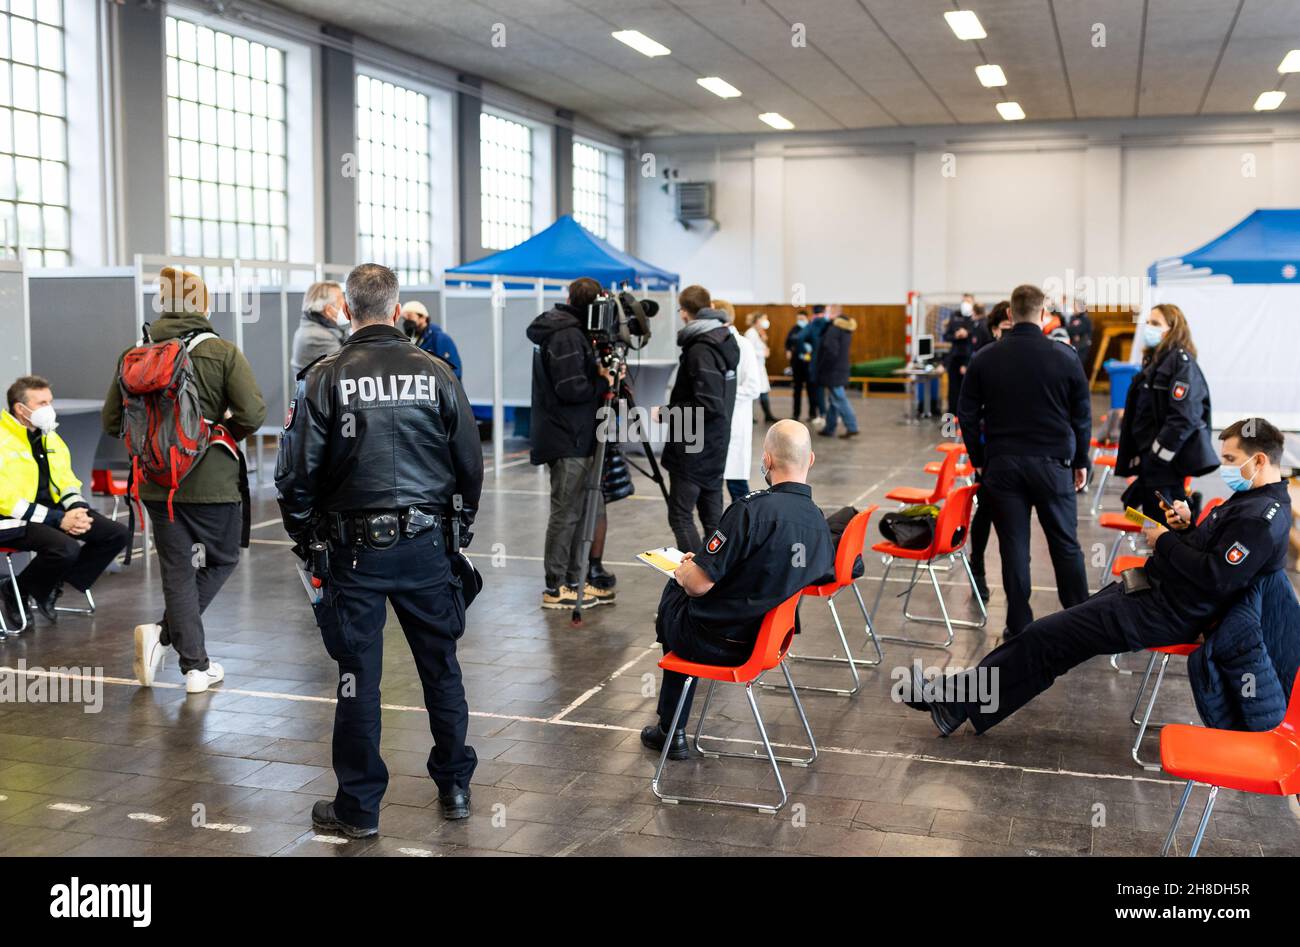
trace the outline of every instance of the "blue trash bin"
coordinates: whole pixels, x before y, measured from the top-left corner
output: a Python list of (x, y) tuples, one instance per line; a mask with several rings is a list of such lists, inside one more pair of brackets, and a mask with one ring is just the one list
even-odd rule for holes
[(1140, 365), (1116, 359), (1109, 359), (1102, 364), (1107, 373), (1110, 381), (1110, 405), (1112, 409), (1120, 409), (1124, 407), (1130, 385), (1134, 376), (1139, 371)]

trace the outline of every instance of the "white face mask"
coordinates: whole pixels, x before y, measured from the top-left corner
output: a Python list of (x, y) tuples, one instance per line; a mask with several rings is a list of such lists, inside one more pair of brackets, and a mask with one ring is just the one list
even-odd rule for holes
[(30, 411), (29, 422), (44, 434), (49, 434), (57, 428), (56, 412), (52, 405), (45, 405)]
[(345, 327), (350, 325), (350, 320), (344, 311), (340, 310), (335, 317), (335, 320), (338, 325)]
[(765, 330), (769, 328), (770, 323), (767, 318), (763, 318), (758, 320), (757, 324), (760, 329)]
[(973, 304), (967, 301), (963, 301), (960, 305), (960, 311), (965, 316), (969, 316), (973, 314)]

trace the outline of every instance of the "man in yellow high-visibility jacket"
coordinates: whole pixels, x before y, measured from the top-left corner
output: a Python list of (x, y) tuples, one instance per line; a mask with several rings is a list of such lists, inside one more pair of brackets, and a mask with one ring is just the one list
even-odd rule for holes
[[(91, 509), (79, 492), (81, 484), (74, 473), (67, 444), (53, 431), (57, 425), (50, 382), (38, 376), (25, 376), (15, 381), (7, 391), (8, 409), (0, 414), (0, 546), (34, 553), (33, 558), (17, 579), (21, 595), (34, 601), (41, 614), (51, 622), (58, 620), (55, 606), (65, 583), (85, 592), (130, 540), (127, 527)], [(6, 581), (0, 597), (10, 635), (19, 624), (14, 590)]]

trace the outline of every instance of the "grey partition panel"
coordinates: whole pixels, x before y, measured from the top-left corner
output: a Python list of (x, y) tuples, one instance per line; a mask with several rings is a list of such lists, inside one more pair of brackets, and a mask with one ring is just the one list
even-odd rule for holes
[[(266, 424), (281, 423), (287, 411), (284, 396), (284, 381), (289, 359), (289, 351), (286, 347), (283, 334), (281, 298), (278, 290), (265, 290), (251, 297), (252, 307), (247, 307), (243, 317), (243, 350), (252, 368), (267, 406)], [(294, 307), (294, 294), (289, 294), (290, 333), (297, 324), (302, 295), (298, 293), (298, 305)]]
[(8, 386), (9, 382), (22, 375), (30, 374), (33, 370), (29, 362), (29, 332), (28, 311), (23, 304), (23, 275), (20, 270), (0, 272), (0, 339), (5, 340), (0, 348), (0, 365), (3, 369), (4, 386)]
[(446, 304), (446, 330), (456, 343), (463, 365), (463, 383), (472, 404), (491, 404), (493, 395), (492, 362), (491, 311), (490, 302), (486, 295), (480, 298), (449, 297)]
[(136, 312), (133, 277), (128, 275), (101, 275), (81, 277), (31, 277), (28, 282), (31, 319), (32, 370), (49, 379), (58, 397), (103, 399), (113, 377), (119, 355), (136, 341)]
[[(403, 304), (412, 301), (418, 301), (424, 304), (433, 321), (437, 322), (439, 317), (440, 295), (437, 289), (426, 286), (415, 286), (411, 287), (403, 287), (400, 294), (400, 299)], [(459, 347), (459, 341), (453, 335), (453, 339)]]

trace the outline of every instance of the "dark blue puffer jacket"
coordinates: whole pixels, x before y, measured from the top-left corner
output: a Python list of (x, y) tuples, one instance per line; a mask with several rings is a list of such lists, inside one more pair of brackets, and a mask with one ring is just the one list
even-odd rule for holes
[(1248, 731), (1267, 731), (1277, 726), (1283, 720), (1300, 665), (1300, 603), (1286, 573), (1279, 571), (1258, 576), (1207, 638), (1205, 645), (1189, 657), (1189, 677), (1198, 712), (1207, 727)]

